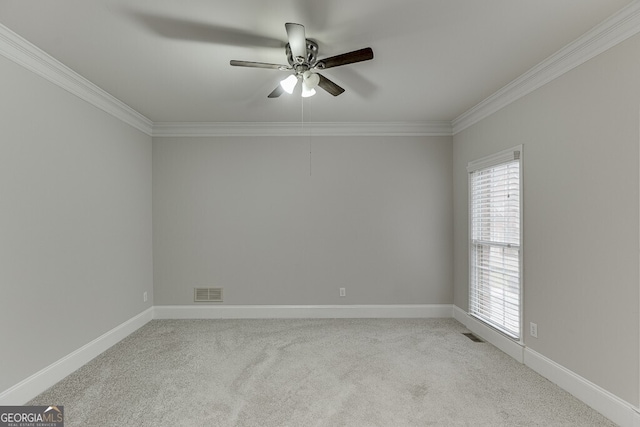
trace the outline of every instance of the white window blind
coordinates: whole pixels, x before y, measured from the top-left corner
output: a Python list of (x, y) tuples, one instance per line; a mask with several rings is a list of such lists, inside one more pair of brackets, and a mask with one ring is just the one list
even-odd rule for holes
[(521, 331), (521, 167), (521, 146), (469, 164), (470, 184), (470, 289), (469, 311), (471, 315), (516, 339), (520, 339)]

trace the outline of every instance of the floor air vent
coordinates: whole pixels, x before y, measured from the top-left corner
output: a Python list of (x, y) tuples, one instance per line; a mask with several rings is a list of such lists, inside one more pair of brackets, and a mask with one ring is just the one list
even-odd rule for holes
[(222, 288), (194, 288), (194, 302), (223, 302), (222, 295)]
[(469, 339), (475, 342), (482, 342), (484, 341), (472, 333), (463, 333), (463, 335), (467, 336)]

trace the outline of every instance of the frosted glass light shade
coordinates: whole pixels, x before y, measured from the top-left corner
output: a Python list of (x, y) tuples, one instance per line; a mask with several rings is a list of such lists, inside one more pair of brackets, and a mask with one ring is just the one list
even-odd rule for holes
[(306, 71), (303, 75), (302, 88), (302, 92), (301, 97), (308, 97), (312, 96), (316, 94), (314, 87), (318, 85), (319, 79), (319, 75)]
[(301, 96), (304, 97), (309, 97), (315, 95), (316, 93), (315, 89), (311, 88), (309, 88), (303, 83)]
[(292, 74), (285, 79), (280, 82), (280, 84), (284, 91), (290, 94), (293, 93), (294, 90), (297, 84), (298, 80), (296, 76)]
[(304, 81), (307, 85), (311, 89), (316, 87), (319, 84), (320, 78), (318, 74), (307, 71), (307, 72), (304, 73)]

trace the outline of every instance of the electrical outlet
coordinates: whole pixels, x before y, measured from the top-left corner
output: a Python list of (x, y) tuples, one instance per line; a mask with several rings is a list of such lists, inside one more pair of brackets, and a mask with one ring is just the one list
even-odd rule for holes
[(536, 323), (530, 322), (530, 335), (533, 337), (537, 338), (538, 336), (538, 328)]
[(146, 291), (144, 292), (143, 293), (143, 302), (147, 302), (148, 300), (148, 295)]
[(339, 288), (339, 296), (342, 297), (346, 297), (346, 288)]

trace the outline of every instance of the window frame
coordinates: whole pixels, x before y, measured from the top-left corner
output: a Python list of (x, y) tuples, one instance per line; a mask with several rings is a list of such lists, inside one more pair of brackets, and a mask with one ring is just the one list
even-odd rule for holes
[[(509, 339), (522, 344), (524, 340), (524, 258), (523, 242), (524, 242), (523, 178), (523, 146), (519, 145), (512, 148), (469, 162), (467, 166), (468, 180), (468, 281), (468, 315), (479, 321), (483, 324), (500, 333)], [(509, 163), (515, 161), (519, 161), (519, 241), (518, 262), (519, 284), (519, 299), (518, 303), (519, 327), (518, 336), (514, 337), (511, 333), (489, 322), (472, 312), (473, 275), (474, 275), (473, 264), (474, 243), (473, 240), (473, 220), (472, 211), (473, 207), (472, 180), (472, 173), (504, 164)]]

